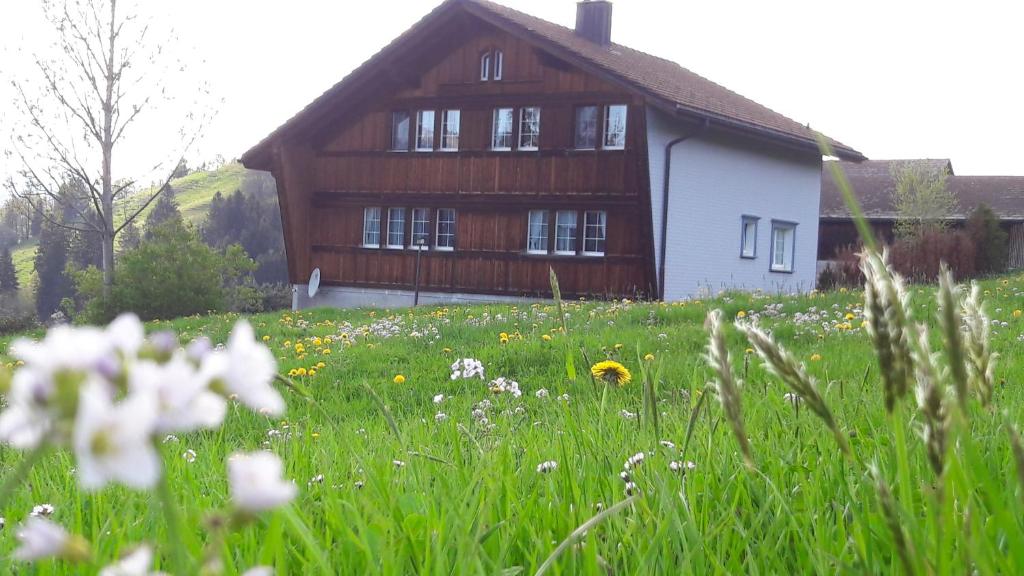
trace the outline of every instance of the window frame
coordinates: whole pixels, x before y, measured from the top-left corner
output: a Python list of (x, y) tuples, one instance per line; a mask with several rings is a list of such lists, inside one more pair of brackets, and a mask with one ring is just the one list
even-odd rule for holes
[[(601, 144), (602, 149), (609, 150), (623, 150), (626, 148), (628, 125), (629, 108), (628, 104), (608, 104), (604, 108)], [(612, 134), (609, 129), (612, 124), (611, 119), (612, 109), (623, 109), (623, 120), (621, 134), (621, 145), (609, 145), (609, 135)]]
[[(363, 234), (361, 247), (365, 248), (380, 249), (381, 232), (381, 207), (371, 207), (364, 207), (363, 228)], [(374, 233), (368, 231), (367, 226), (368, 222), (372, 221), (369, 217), (372, 211), (376, 211), (376, 231), (377, 243), (371, 243), (367, 242), (368, 233)]]
[[(769, 271), (773, 273), (793, 273), (795, 267), (794, 263), (795, 257), (795, 243), (797, 223), (795, 222), (780, 220), (772, 220), (771, 245), (771, 251), (769, 261)], [(780, 230), (789, 230), (789, 247), (783, 246), (783, 262), (782, 266), (777, 266), (775, 261), (777, 249), (776, 245), (777, 239), (777, 232)], [(788, 247), (788, 263), (786, 259), (787, 253)]]
[[(519, 120), (518, 131), (515, 138), (517, 146), (517, 150), (522, 151), (535, 151), (539, 150), (541, 131), (541, 106), (526, 106), (519, 109)], [(524, 132), (526, 112), (529, 110), (536, 112), (536, 132)], [(523, 138), (524, 134), (528, 134), (534, 139), (534, 146), (523, 146)]]
[[(745, 214), (741, 216), (740, 253), (740, 258), (753, 260), (757, 258), (758, 231), (760, 217)], [(747, 242), (746, 231), (748, 225), (753, 225), (753, 230), (752, 245), (748, 254), (747, 249)]]
[(486, 82), (490, 80), (492, 57), (492, 52), (489, 50), (481, 54), (480, 63), (480, 79), (482, 82)]
[[(436, 110), (430, 109), (424, 109), (416, 111), (416, 118), (414, 150), (417, 152), (434, 152), (436, 135)], [(421, 144), (422, 135), (421, 130), (425, 126), (429, 126), (430, 134), (430, 142), (429, 147), (422, 147)], [(429, 114), (430, 119), (429, 124), (424, 121), (424, 116)]]
[[(408, 152), (410, 148), (411, 116), (409, 110), (393, 110), (392, 115), (391, 140), (390, 149), (391, 152)], [(406, 126), (404, 131), (405, 147), (397, 147), (396, 137), (399, 133), (397, 120), (400, 115), (404, 115)]]
[(501, 81), (503, 78), (503, 51), (497, 49), (493, 51), (493, 60), (492, 58), (493, 72), (491, 75), (494, 81)]
[[(574, 107), (572, 128), (573, 126), (573, 149), (586, 151), (598, 149), (599, 139), (602, 132), (600, 125), (601, 115), (601, 106), (595, 105), (581, 105)], [(594, 109), (592, 146), (580, 146), (579, 137), (580, 112), (586, 109)]]
[[(455, 208), (437, 208), (435, 211), (435, 234), (434, 249), (440, 251), (454, 251), (456, 239), (456, 226), (457, 216)], [(442, 245), (440, 240), (442, 236), (440, 227), (442, 223), (441, 214), (442, 211), (450, 212), (451, 216), (450, 224), (452, 229), (450, 233), (443, 236), (451, 238), (451, 245)]]
[[(607, 247), (607, 238), (608, 216), (607, 211), (603, 210), (583, 210), (583, 217), (582, 248), (579, 255), (594, 257), (602, 257), (606, 255)], [(588, 231), (590, 227), (589, 217), (594, 214), (602, 215), (600, 224), (601, 238), (592, 238), (588, 237)], [(598, 251), (594, 250), (587, 250), (587, 244), (588, 240), (598, 241), (602, 243), (603, 250)]]
[[(554, 254), (559, 255), (578, 255), (579, 228), (579, 211), (575, 210), (556, 210), (555, 213)], [(570, 224), (563, 225), (559, 221), (562, 214), (570, 215), (569, 221), (571, 225), (573, 233), (571, 237), (564, 237), (569, 240), (570, 250), (559, 249), (559, 241), (563, 238), (559, 234), (560, 227), (565, 226), (569, 226)]]
[[(405, 207), (388, 207), (387, 212), (387, 234), (385, 240), (384, 247), (392, 250), (405, 248)], [(394, 221), (392, 214), (393, 212), (401, 215), (400, 221), (401, 227), (400, 231), (401, 237), (398, 244), (392, 243), (392, 225)]]
[[(431, 224), (430, 217), (431, 213), (430, 209), (423, 207), (411, 209), (409, 244), (409, 248), (415, 250), (425, 250), (431, 248)], [(424, 241), (422, 245), (416, 243), (418, 234)], [(417, 233), (417, 223), (422, 224), (422, 232)], [(417, 215), (425, 217), (418, 220)]]
[[(459, 150), (461, 133), (461, 109), (444, 109), (441, 115), (441, 130), (438, 150), (444, 152), (453, 152)], [(450, 133), (449, 128), (453, 125), (450, 121), (450, 117), (453, 113), (456, 117), (454, 133)], [(454, 135), (454, 146), (448, 146), (448, 139)]]
[[(526, 250), (527, 254), (546, 255), (550, 253), (550, 210), (534, 209), (536, 210), (529, 210), (527, 216), (527, 221)], [(535, 236), (532, 234), (533, 230), (533, 218), (535, 214), (541, 215), (543, 219), (542, 224), (542, 235)], [(531, 248), (531, 242), (534, 238), (543, 239), (543, 249)]]
[[(497, 152), (511, 152), (516, 141), (515, 134), (515, 107), (494, 107), (492, 114), (492, 120), (491, 135), (490, 150)], [(498, 130), (498, 123), (499, 113), (508, 110), (509, 123), (508, 142), (508, 147), (500, 147), (496, 146)]]

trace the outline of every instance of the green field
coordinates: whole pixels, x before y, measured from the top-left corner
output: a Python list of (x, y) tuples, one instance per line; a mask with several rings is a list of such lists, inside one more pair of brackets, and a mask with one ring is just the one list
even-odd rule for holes
[[(310, 400), (289, 391), (286, 419), (273, 420), (233, 407), (220, 431), (190, 434), (161, 444), (173, 498), (184, 508), (188, 554), (200, 556), (208, 514), (226, 507), (225, 458), (234, 451), (266, 448), (281, 456), (300, 491), (294, 503), (227, 537), (220, 547), (228, 575), (258, 564), (274, 564), (278, 574), (533, 574), (571, 533), (603, 511), (611, 511), (565, 547), (550, 574), (738, 574), (891, 573), (900, 571), (903, 556), (917, 574), (1020, 573), (1024, 568), (1024, 501), (1005, 422), (1020, 424), (1024, 406), (1024, 309), (1024, 274), (985, 282), (998, 382), (992, 410), (972, 402), (944, 479), (937, 481), (928, 463), (912, 394), (887, 418), (869, 339), (863, 328), (862, 293), (855, 291), (803, 297), (725, 295), (712, 300), (669, 304), (617, 302), (568, 303), (567, 334), (560, 331), (554, 306), (545, 304), (263, 314), (250, 319), (279, 359), (279, 371), (309, 390)], [(22, 569), (9, 559), (14, 529), (36, 504), (53, 504), (53, 520), (93, 542), (100, 566), (139, 542), (153, 543), (165, 563), (173, 550), (156, 496), (114, 487), (91, 495), (76, 487), (73, 457), (63, 453), (47, 456), (2, 510), (8, 528), (0, 534), (0, 572)], [(783, 399), (788, 389), (766, 371), (736, 329), (728, 332), (734, 370), (742, 380), (742, 409), (756, 470), (746, 469), (720, 405), (705, 385), (714, 378), (705, 359), (705, 315), (721, 307), (729, 318), (756, 318), (807, 367), (851, 444), (852, 458), (844, 458), (821, 419)], [(175, 329), (184, 341), (204, 334), (221, 343), (237, 317), (226, 314), (151, 324), (151, 330)], [(633, 373), (633, 381), (619, 388), (592, 382), (588, 364), (608, 358), (619, 360)], [(451, 380), (449, 365), (465, 356), (483, 361), (487, 379)], [(657, 374), (657, 432), (643, 403), (642, 372)], [(912, 288), (916, 319), (934, 319), (933, 288)], [(641, 451), (647, 457), (630, 471), (636, 494), (625, 506), (624, 461)], [(502, 375), (520, 383), (522, 397), (489, 391), (487, 382)], [(73, 573), (78, 567), (48, 560), (36, 566), (40, 574)], [(892, 518), (887, 520), (884, 493), (868, 471), (875, 466), (891, 491)], [(6, 472), (21, 456), (7, 449), (0, 457)], [(371, 387), (388, 408), (383, 411), (362, 385)], [(670, 469), (671, 462), (694, 464), (684, 473)], [(550, 460), (558, 466), (545, 474), (537, 466)], [(567, 355), (577, 375), (567, 376)]]
[[(237, 163), (229, 163), (216, 170), (210, 171), (199, 171), (171, 181), (171, 185), (176, 193), (176, 200), (185, 220), (197, 225), (206, 217), (211, 199), (219, 192), (225, 196), (240, 188), (246, 171), (244, 167)], [(38, 240), (32, 239), (13, 248), (12, 255), (23, 293), (29, 293), (34, 271), (34, 261)], [(143, 223), (152, 209), (152, 204), (140, 216)]]

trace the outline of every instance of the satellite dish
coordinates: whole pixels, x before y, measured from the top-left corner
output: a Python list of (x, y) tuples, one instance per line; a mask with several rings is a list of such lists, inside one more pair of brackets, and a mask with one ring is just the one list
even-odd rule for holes
[(315, 268), (312, 272), (308, 284), (308, 294), (309, 298), (313, 298), (317, 293), (320, 283), (320, 276), (321, 276), (319, 268)]

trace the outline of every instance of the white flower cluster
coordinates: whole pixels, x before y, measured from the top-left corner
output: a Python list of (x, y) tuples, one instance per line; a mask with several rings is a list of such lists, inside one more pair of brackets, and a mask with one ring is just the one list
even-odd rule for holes
[(464, 379), (470, 379), (476, 377), (482, 380), (484, 379), (484, 365), (478, 360), (470, 358), (463, 358), (455, 361), (451, 366), (451, 380)]
[(538, 465), (536, 469), (538, 473), (546, 474), (555, 470), (558, 465), (556, 461), (551, 460), (542, 462)]
[(489, 390), (494, 394), (509, 393), (515, 398), (519, 398), (522, 394), (518, 382), (504, 377), (498, 377), (490, 382), (488, 385)]
[(74, 449), (80, 482), (86, 489), (98, 489), (113, 481), (137, 488), (150, 488), (158, 481), (161, 466), (153, 438), (164, 435), (219, 427), (226, 413), (226, 397), (234, 397), (254, 410), (276, 415), (283, 413), (285, 401), (272, 385), (277, 365), (271, 352), (255, 339), (250, 324), (241, 320), (232, 331), (226, 347), (211, 351), (208, 341), (198, 339), (185, 350), (179, 349), (172, 333), (158, 333), (147, 339), (141, 322), (135, 315), (123, 315), (105, 328), (60, 326), (50, 330), (41, 342), (19, 339), (11, 345), (11, 355), (24, 363), (13, 375), (6, 408), (0, 415), (0, 440), (22, 449), (32, 449), (46, 444)]

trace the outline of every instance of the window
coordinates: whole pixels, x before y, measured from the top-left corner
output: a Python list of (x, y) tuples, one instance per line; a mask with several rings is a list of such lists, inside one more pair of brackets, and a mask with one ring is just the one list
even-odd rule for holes
[(520, 110), (520, 120), (518, 150), (537, 150), (539, 146), (540, 118), (540, 107), (527, 107)]
[(795, 224), (786, 222), (772, 221), (772, 234), (771, 263), (770, 270), (778, 272), (793, 272), (793, 263), (795, 232)]
[(494, 69), (493, 78), (496, 82), (502, 80), (503, 72), (503, 52), (500, 50), (496, 50), (494, 53)]
[(370, 248), (379, 248), (380, 244), (380, 225), (381, 209), (378, 207), (368, 207), (364, 209), (363, 246)]
[(411, 247), (421, 249), (429, 246), (430, 231), (429, 210), (426, 208), (416, 208), (412, 210), (412, 226)]
[(388, 208), (387, 248), (403, 248), (405, 213), (405, 208)]
[(480, 77), (481, 81), (488, 81), (490, 78), (490, 70), (491, 66), (492, 56), (490, 52), (486, 52), (481, 56), (480, 69)]
[(583, 254), (593, 256), (603, 256), (605, 252), (607, 219), (606, 211), (586, 211), (584, 214), (584, 223)]
[(606, 107), (604, 136), (603, 147), (606, 149), (621, 149), (625, 148), (626, 134), (627, 114), (628, 108), (626, 105), (612, 105)]
[(436, 238), (435, 247), (439, 250), (453, 250), (455, 245), (455, 209), (438, 209), (436, 215)]
[(392, 151), (407, 151), (409, 147), (410, 121), (409, 112), (405, 111), (397, 111), (393, 113), (392, 142), (391, 147)]
[(433, 150), (434, 142), (434, 128), (435, 112), (432, 110), (422, 110), (417, 112), (416, 143), (416, 151), (429, 151)]
[(575, 117), (575, 136), (574, 140), (576, 149), (595, 149), (597, 145), (597, 132), (598, 110), (596, 106), (585, 106), (576, 108)]
[(576, 254), (577, 223), (577, 215), (576, 211), (557, 211), (556, 216), (555, 239), (555, 254)]
[(546, 254), (548, 251), (548, 212), (541, 210), (532, 210), (529, 212), (528, 231), (528, 241), (527, 252), (532, 253)]
[(752, 216), (742, 216), (741, 227), (741, 248), (740, 257), (751, 259), (756, 258), (756, 251), (757, 229), (758, 217)]
[(492, 150), (497, 150), (504, 151), (511, 150), (513, 142), (513, 108), (498, 108), (494, 110), (492, 129), (492, 141), (491, 146)]
[(442, 117), (440, 149), (444, 151), (455, 151), (459, 149), (460, 124), (460, 119), (461, 115), (460, 110), (445, 110)]

